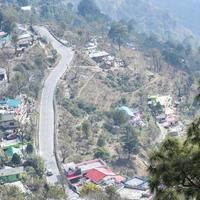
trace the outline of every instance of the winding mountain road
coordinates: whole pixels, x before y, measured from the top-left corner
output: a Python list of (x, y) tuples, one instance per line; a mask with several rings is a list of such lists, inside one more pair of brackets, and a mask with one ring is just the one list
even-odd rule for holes
[(59, 62), (56, 66), (50, 73), (44, 83), (42, 91), (40, 106), (40, 111), (39, 134), (39, 150), (40, 156), (44, 159), (45, 163), (45, 167), (52, 170), (53, 174), (52, 176), (47, 177), (47, 181), (51, 184), (58, 183), (60, 174), (58, 168), (56, 161), (54, 149), (54, 110), (53, 101), (56, 87), (58, 82), (62, 76), (68, 68), (71, 61), (75, 53), (71, 49), (63, 45), (54, 38), (45, 27), (33, 27), (39, 35), (46, 38), (48, 42), (52, 44), (53, 48), (57, 50), (58, 54), (60, 54), (61, 58)]

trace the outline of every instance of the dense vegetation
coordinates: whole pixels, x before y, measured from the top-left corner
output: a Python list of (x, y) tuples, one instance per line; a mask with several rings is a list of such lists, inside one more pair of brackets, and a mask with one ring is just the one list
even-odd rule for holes
[(103, 16), (101, 13), (100, 9), (97, 6), (93, 0), (83, 0), (79, 3), (78, 8), (78, 14), (79, 14), (84, 17), (87, 17), (91, 19), (96, 20), (100, 17)]

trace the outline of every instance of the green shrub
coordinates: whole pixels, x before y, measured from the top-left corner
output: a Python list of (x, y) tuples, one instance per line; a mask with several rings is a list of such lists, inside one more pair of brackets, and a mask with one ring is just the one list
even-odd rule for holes
[(94, 106), (88, 103), (81, 101), (78, 102), (78, 107), (83, 110), (87, 113), (89, 114), (90, 113), (95, 111), (96, 109)]
[(98, 147), (95, 151), (95, 155), (94, 153), (95, 158), (100, 158), (106, 161), (108, 161), (110, 159), (110, 155), (107, 149), (103, 147)]
[(106, 140), (104, 135), (100, 135), (98, 139), (97, 144), (100, 148), (101, 147), (105, 146), (106, 142)]

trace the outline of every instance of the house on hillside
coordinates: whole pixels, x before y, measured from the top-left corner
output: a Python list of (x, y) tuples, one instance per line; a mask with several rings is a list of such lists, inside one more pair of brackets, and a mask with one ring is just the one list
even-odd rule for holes
[(18, 36), (17, 46), (20, 47), (27, 47), (33, 44), (34, 40), (34, 38), (32, 34), (30, 33), (26, 33)]
[(21, 179), (23, 172), (23, 167), (10, 168), (9, 166), (9, 168), (1, 169), (0, 170), (0, 183), (2, 184), (6, 183), (10, 183), (18, 181)]
[(12, 112), (2, 112), (5, 110), (1, 111), (3, 110), (0, 110), (0, 128), (4, 130), (10, 129), (17, 128), (19, 127), (19, 123), (15, 120), (14, 115), (14, 113)]
[(117, 59), (117, 57), (114, 62), (114, 66), (117, 67), (125, 67), (123, 68), (127, 67), (127, 65), (125, 61), (121, 59)]
[(165, 108), (173, 106), (172, 105), (173, 100), (171, 96), (167, 95), (169, 96), (158, 96), (157, 101)]
[(96, 38), (94, 37), (92, 37), (89, 41), (84, 47), (83, 49), (85, 53), (90, 54), (90, 52), (92, 52), (96, 50), (97, 48), (98, 43)]
[(125, 186), (129, 188), (136, 189), (146, 190), (149, 189), (148, 182), (146, 178), (138, 177), (139, 176), (134, 176), (134, 177), (128, 180), (124, 183)]
[(15, 129), (20, 128), (20, 126), (19, 122), (15, 120), (10, 120), (12, 121), (4, 121), (0, 122), (0, 129), (5, 130), (11, 130)]
[(82, 173), (86, 173), (90, 170), (96, 168), (103, 167), (107, 167), (106, 163), (102, 160), (101, 159), (97, 159), (93, 160), (87, 161), (77, 164), (76, 167), (80, 168)]
[(122, 106), (118, 108), (117, 109), (117, 110), (125, 112), (129, 117), (133, 117), (134, 115), (133, 110), (126, 106)]
[(170, 130), (169, 129), (168, 135), (170, 135), (172, 137), (177, 137), (179, 133), (178, 132), (175, 128)]
[(161, 114), (157, 116), (156, 115), (156, 119), (159, 123), (163, 123), (166, 122), (166, 115), (163, 113)]
[(134, 126), (138, 126), (143, 127), (145, 126), (144, 120), (143, 122), (142, 117), (140, 113), (139, 109), (135, 108), (136, 109), (132, 109), (126, 106), (120, 106), (122, 107), (118, 107), (117, 110), (122, 111), (130, 118), (129, 123)]
[(3, 139), (1, 143), (1, 148), (5, 150), (6, 149), (10, 148), (11, 147), (19, 147), (22, 143), (22, 142), (18, 136), (19, 135), (15, 135), (14, 133), (12, 134), (13, 133), (9, 133), (9, 135), (5, 137), (12, 137), (11, 134), (14, 136), (16, 137), (14, 139), (14, 137), (9, 140), (7, 138), (5, 139), (4, 137), (4, 141)]
[(109, 56), (109, 53), (108, 53), (104, 51), (92, 51), (89, 55), (89, 57), (95, 61), (95, 62), (100, 63), (103, 61), (101, 60)]
[(125, 180), (124, 177), (117, 175), (110, 169), (108, 168), (96, 168), (89, 170), (84, 176), (89, 180), (94, 183), (98, 185), (114, 185), (119, 184), (123, 181)]
[(21, 104), (21, 101), (19, 99), (15, 99), (3, 98), (4, 99), (0, 99), (0, 107), (5, 107), (13, 109), (19, 108)]
[(162, 125), (165, 129), (169, 129), (170, 125), (168, 122), (164, 122)]
[(0, 32), (0, 48), (4, 47), (5, 45), (11, 41), (11, 37), (8, 33), (1, 31)]
[(121, 175), (117, 175), (107, 166), (105, 162), (100, 159), (96, 159), (94, 160), (88, 161), (77, 164), (71, 163), (64, 165), (65, 173), (68, 181), (71, 188), (77, 192), (79, 192), (84, 183), (91, 182), (97, 185), (102, 186), (106, 186), (111, 185), (115, 186), (120, 184), (124, 179)]
[(173, 126), (177, 124), (178, 122), (178, 120), (176, 116), (170, 115), (166, 118), (167, 123), (171, 126)]
[(158, 96), (154, 95), (150, 96), (148, 96), (148, 105), (151, 106), (151, 105), (156, 106), (158, 102)]
[(107, 57), (102, 58), (101, 63), (98, 65), (103, 69), (109, 69), (113, 66), (114, 66), (115, 57), (111, 56), (107, 56)]
[(92, 51), (96, 50), (97, 46), (97, 43), (93, 42), (89, 42), (86, 46), (85, 44), (84, 51), (87, 51), (85, 52), (90, 53)]
[(72, 162), (72, 163), (65, 164), (63, 167), (64, 167), (64, 170), (67, 177), (73, 177), (75, 173), (76, 174), (80, 174), (78, 173), (84, 174), (88, 172), (90, 170), (96, 168), (103, 167), (107, 167), (106, 163), (100, 159), (97, 159), (93, 160), (87, 161), (80, 163), (76, 164)]
[(5, 153), (8, 158), (11, 159), (15, 153), (16, 154), (19, 155), (21, 158), (22, 154), (22, 150), (21, 152), (20, 148), (10, 147), (6, 150), (5, 149)]
[(153, 195), (151, 194), (147, 179), (135, 176), (131, 179), (127, 180), (129, 181), (124, 182), (124, 187), (119, 189), (117, 192), (119, 193), (122, 198), (129, 200), (153, 200)]
[(64, 167), (64, 171), (66, 175), (66, 177), (68, 181), (70, 186), (74, 191), (78, 192), (83, 185), (86, 181), (86, 177), (83, 176), (89, 171), (95, 168), (102, 167), (107, 167), (105, 162), (100, 159), (96, 159), (94, 160), (87, 161), (80, 163), (76, 164), (72, 162), (73, 163), (69, 163), (63, 166)]
[(14, 113), (12, 112), (0, 112), (0, 123), (3, 122), (9, 121), (13, 121), (14, 119)]

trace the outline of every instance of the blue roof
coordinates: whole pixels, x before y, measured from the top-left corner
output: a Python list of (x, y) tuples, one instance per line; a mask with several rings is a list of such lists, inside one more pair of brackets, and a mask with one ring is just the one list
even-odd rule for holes
[(135, 176), (136, 177), (134, 177), (131, 179), (125, 182), (125, 186), (127, 187), (138, 188), (145, 189), (149, 187), (148, 185), (148, 181), (145, 179)]
[(16, 108), (20, 106), (21, 102), (19, 99), (12, 99), (4, 98), (6, 99), (1, 99), (0, 102), (1, 105), (8, 105), (10, 107)]
[(128, 106), (123, 106), (116, 109), (118, 109), (118, 110), (126, 112), (126, 114), (128, 114), (130, 116), (134, 116), (133, 110), (127, 107)]
[(15, 108), (19, 107), (21, 103), (20, 100), (16, 99), (8, 99), (7, 101), (7, 105), (10, 107), (14, 107)]

